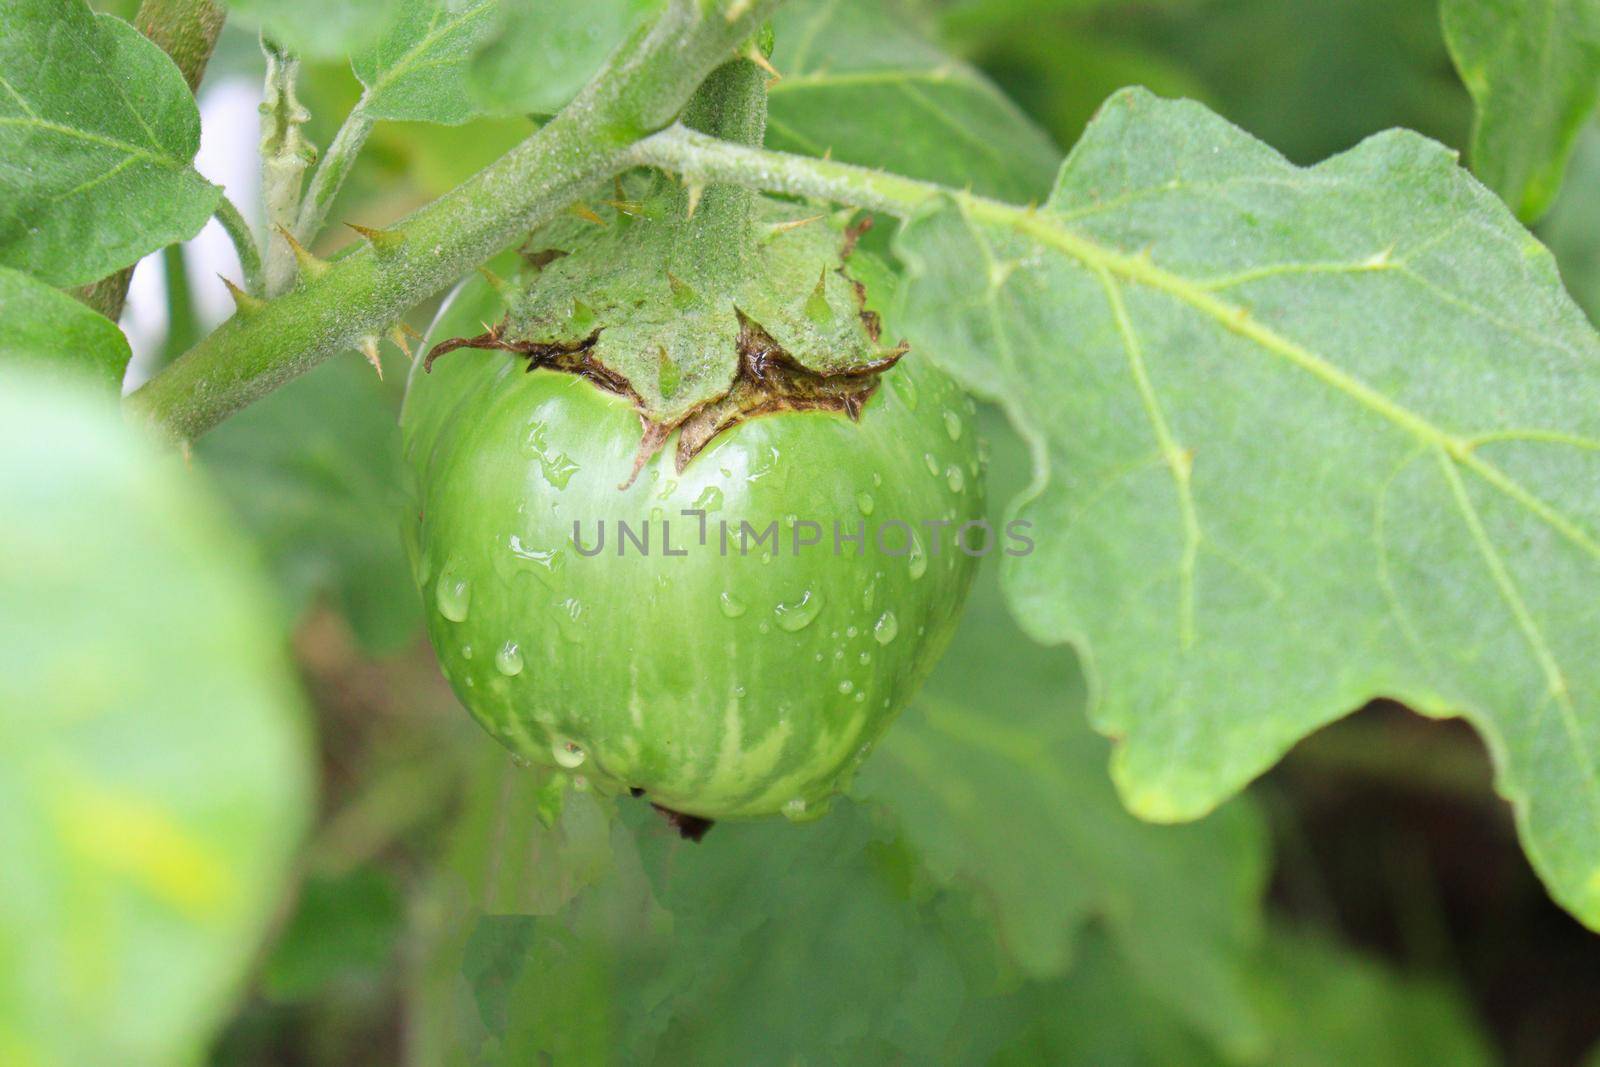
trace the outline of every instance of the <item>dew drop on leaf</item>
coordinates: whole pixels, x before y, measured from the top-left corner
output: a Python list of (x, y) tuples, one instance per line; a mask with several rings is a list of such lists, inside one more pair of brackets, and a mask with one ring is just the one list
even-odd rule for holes
[(955, 412), (948, 410), (944, 412), (943, 419), (948, 435), (952, 441), (958, 441), (962, 435), (963, 425), (961, 419)]
[(874, 498), (864, 490), (857, 493), (857, 501), (859, 509), (864, 516), (870, 516), (873, 512), (875, 508), (875, 503)]
[(952, 493), (963, 493), (965, 486), (965, 478), (960, 468), (952, 464), (946, 471), (946, 480)]
[(737, 618), (742, 616), (746, 613), (747, 607), (743, 601), (730, 592), (724, 591), (720, 596), (719, 600), (722, 613), (729, 618)]
[(886, 646), (894, 640), (898, 633), (898, 621), (893, 611), (886, 611), (878, 620), (874, 628), (874, 637), (879, 644)]
[(568, 769), (574, 769), (582, 765), (586, 759), (586, 754), (582, 748), (574, 742), (558, 740), (553, 746), (552, 751), (554, 760), (561, 766)]

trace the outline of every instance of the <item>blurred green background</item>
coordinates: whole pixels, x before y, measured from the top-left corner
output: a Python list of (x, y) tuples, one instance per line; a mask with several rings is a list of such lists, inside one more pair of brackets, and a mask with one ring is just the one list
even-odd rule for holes
[[(943, 668), (865, 770), (854, 799), (817, 824), (720, 825), (699, 846), (681, 841), (647, 810), (576, 795), (553, 828), (535, 818), (537, 774), (518, 768), (458, 710), (433, 665), (397, 533), (403, 497), (395, 420), (407, 361), (391, 347), (381, 383), (357, 354), (335, 359), (232, 420), (201, 442), (196, 455), (271, 565), (299, 668), (315, 709), (323, 805), (288, 908), (213, 1059), (219, 1064), (660, 1063), (1478, 1064), (1562, 1067), (1600, 1058), (1600, 942), (1549, 902), (1518, 850), (1508, 810), (1491, 792), (1486, 756), (1470, 729), (1375, 705), (1306, 742), (1246, 796), (1192, 827), (1143, 826), (1121, 811), (1104, 770), (1109, 746), (1084, 725), (1081, 682), (1070, 651), (1035, 648), (1010, 624), (986, 570), (962, 633), (960, 664)], [(1059, 149), (1069, 148), (1106, 94), (1127, 83), (1199, 99), (1299, 162), (1310, 163), (1395, 124), (1464, 146), (1471, 108), (1447, 58), (1433, 0), (953, 0), (900, 5), (864, 35), (848, 0), (802, 2), (780, 22), (772, 143), (879, 163), (1020, 199), (1043, 194)], [(455, 184), (534, 129), (533, 120), (480, 120), (457, 128), (381, 122), (331, 217), (380, 225)], [(1590, 125), (1558, 206), (1540, 227), (1579, 302), (1600, 315), (1600, 126)], [(190, 250), (140, 267), (165, 276), (165, 326), (143, 339), (147, 368), (183, 349), (205, 324), (214, 284)], [(347, 66), (309, 65), (302, 89), (312, 142), (325, 146), (360, 89)], [(262, 62), (254, 39), (230, 27), (201, 92), (259, 84)], [(991, 497), (999, 511), (1029, 478), (1022, 446), (991, 416)], [(839, 69), (881, 74), (870, 106), (828, 80)], [(1010, 114), (963, 62), (992, 79), (1039, 129)], [(943, 125), (950, 114), (986, 134), (968, 143)]]

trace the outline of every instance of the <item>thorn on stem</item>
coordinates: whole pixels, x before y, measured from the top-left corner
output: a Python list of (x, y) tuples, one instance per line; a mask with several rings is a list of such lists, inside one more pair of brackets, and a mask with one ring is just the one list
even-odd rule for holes
[(219, 279), (225, 284), (235, 304), (236, 312), (242, 316), (253, 314), (261, 309), (264, 305), (264, 301), (251, 295), (225, 276), (218, 274)]
[(305, 277), (311, 279), (319, 278), (329, 270), (329, 264), (308, 251), (288, 229), (280, 224), (275, 224), (276, 231), (289, 245), (297, 262), (301, 274)]
[(706, 190), (706, 185), (702, 182), (691, 182), (686, 186), (687, 198), (686, 220), (693, 218)]
[(383, 372), (379, 349), (379, 341), (377, 337), (368, 335), (360, 341), (360, 350), (370, 365), (374, 368), (381, 382), (383, 378)]
[(605, 220), (584, 203), (576, 203), (569, 209), (570, 213), (587, 222), (603, 227), (608, 225)]
[(346, 221), (345, 225), (366, 240), (379, 252), (393, 251), (403, 242), (403, 236), (395, 231), (367, 227)]

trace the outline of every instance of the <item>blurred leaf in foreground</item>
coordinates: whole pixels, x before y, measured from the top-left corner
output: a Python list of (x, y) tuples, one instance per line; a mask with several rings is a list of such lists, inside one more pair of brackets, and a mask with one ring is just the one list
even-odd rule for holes
[(7, 515), (0, 527), (0, 841), (0, 1061), (9, 1064), (194, 1063), (225, 1014), (278, 898), (310, 803), (310, 760), (298, 698), (263, 586), (219, 509), (174, 456), (162, 457), (127, 429), (115, 407), (11, 374), (0, 392), (0, 493)]

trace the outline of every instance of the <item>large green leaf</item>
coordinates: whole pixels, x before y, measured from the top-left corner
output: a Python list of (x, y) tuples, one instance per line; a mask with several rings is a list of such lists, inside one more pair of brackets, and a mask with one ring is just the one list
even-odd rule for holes
[(607, 55), (621, 43), (631, 29), (663, 6), (663, 0), (584, 0), (583, 4), (564, 0), (504, 0), (504, 21), (498, 35), (475, 59), (470, 74), (471, 89), (480, 106), (489, 111), (540, 114), (554, 114), (593, 75)]
[(378, 39), (401, 13), (402, 9), (411, 10), (424, 5), (418, 0), (223, 0), (231, 14), (256, 27), (284, 48), (297, 54), (317, 58), (334, 58), (360, 50)]
[(1471, 161), (1476, 172), (1525, 219), (1539, 218), (1556, 197), (1578, 131), (1600, 103), (1600, 0), (1442, 0), (1441, 8), (1447, 40), (1461, 78), (1473, 96), (1477, 110)]
[(37, 367), (85, 376), (114, 390), (120, 385), (130, 354), (129, 344), (117, 325), (66, 294), (17, 271), (0, 266), (0, 366), (24, 362)]
[(1600, 339), (1563, 290), (1550, 255), (1439, 145), (1403, 131), (1379, 136), (1314, 168), (1301, 169), (1201, 107), (1131, 91), (1112, 98), (1068, 161), (1048, 205), (1035, 212), (960, 195), (940, 199), (909, 223), (896, 247), (911, 269), (899, 328), (976, 390), (1000, 401), (1035, 449), (1038, 479), (1020, 512), (1035, 524), (1037, 551), (1008, 566), (1007, 595), (1036, 639), (1076, 644), (1091, 682), (1093, 722), (1118, 740), (1112, 774), (1132, 810), (1156, 821), (1195, 818), (1241, 787), (1307, 733), (1378, 696), (1392, 696), (1429, 715), (1465, 715), (1486, 739), (1533, 863), (1559, 901), (1587, 923), (1600, 926), (1600, 665), (1593, 655), (1600, 613)]
[(282, 889), (288, 860), (307, 815), (310, 762), (295, 689), (262, 586), (217, 508), (175, 457), (161, 458), (126, 429), (115, 408), (16, 375), (0, 391), (0, 491), (7, 517), (0, 524), (0, 841), (0, 1063), (40, 1065), (193, 1063), (227, 1011)]
[[(1000, 940), (1025, 972), (1042, 979), (1065, 972), (1082, 929), (1093, 919), (1103, 920), (1115, 946), (1150, 994), (1171, 1005), (1219, 1046), (1241, 1055), (1260, 1051), (1263, 1039), (1258, 1013), (1248, 999), (1246, 968), (1255, 952), (1266, 864), (1264, 831), (1252, 807), (1240, 800), (1195, 827), (1154, 827), (1127, 814), (1101, 771), (1109, 747), (1082, 722), (1083, 685), (1068, 653), (1032, 644), (1006, 615), (994, 567), (982, 571), (950, 654), (862, 772), (859, 792), (892, 815), (921, 861), (940, 881), (969, 887), (991, 910)], [(1022, 442), (996, 419), (983, 427), (991, 448), (991, 493), (996, 529), (1003, 522), (1002, 507), (1024, 486), (1029, 460)]]
[(83, 0), (0, 0), (0, 264), (24, 270), (56, 286), (92, 282), (165, 245), (191, 237), (207, 222), (221, 194), (191, 164), (199, 146), (200, 126), (196, 105), (179, 70), (159, 48), (119, 18), (94, 14)]
[(1046, 135), (982, 75), (921, 37), (892, 0), (802, 0), (784, 6), (775, 20), (776, 46), (772, 61), (783, 77), (770, 85), (769, 145), (816, 156), (829, 152), (842, 161), (881, 167), (1015, 201), (1039, 198), (1047, 190), (1058, 156)]
[(467, 80), (475, 54), (499, 31), (504, 0), (470, 0), (464, 4), (434, 0), (406, 3), (399, 20), (381, 39), (353, 58), (354, 70), (366, 89), (361, 106), (373, 118), (460, 124), (479, 113)]

